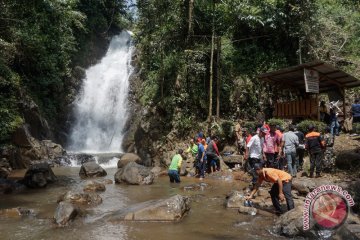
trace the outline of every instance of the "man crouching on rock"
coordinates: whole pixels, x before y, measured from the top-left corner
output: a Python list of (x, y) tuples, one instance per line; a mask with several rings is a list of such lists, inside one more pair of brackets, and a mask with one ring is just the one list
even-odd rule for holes
[(181, 149), (179, 149), (172, 159), (170, 166), (169, 165), (168, 173), (170, 180), (171, 183), (176, 182), (176, 183), (180, 183), (180, 175), (179, 175), (181, 167), (182, 161), (182, 156), (183, 150)]
[(287, 205), (287, 209), (290, 210), (294, 208), (294, 204), (293, 199), (291, 193), (291, 187), (292, 183), (291, 182), (292, 178), (291, 175), (284, 171), (272, 168), (263, 168), (262, 165), (258, 163), (254, 165), (254, 168), (258, 176), (259, 176), (256, 184), (250, 195), (245, 199), (247, 200), (251, 199), (258, 190), (263, 181), (263, 180), (274, 183), (270, 191), (269, 192), (271, 196), (272, 202), (277, 214), (283, 214), (279, 200), (282, 201), (286, 198)]

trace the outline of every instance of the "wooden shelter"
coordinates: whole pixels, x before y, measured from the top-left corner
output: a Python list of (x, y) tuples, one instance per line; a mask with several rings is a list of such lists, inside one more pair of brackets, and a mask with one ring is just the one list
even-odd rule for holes
[[(302, 118), (319, 119), (319, 107), (318, 94), (336, 91), (340, 94), (342, 99), (338, 99), (345, 103), (345, 89), (360, 86), (360, 80), (322, 61), (313, 61), (315, 62), (306, 63), (262, 74), (258, 76), (259, 80), (267, 82), (281, 89), (288, 89), (296, 95), (299, 96), (297, 101), (285, 101), (275, 103), (274, 117), (291, 119), (296, 118)], [(315, 81), (310, 82), (308, 73), (316, 75)], [(345, 104), (343, 104), (343, 113), (345, 113)]]

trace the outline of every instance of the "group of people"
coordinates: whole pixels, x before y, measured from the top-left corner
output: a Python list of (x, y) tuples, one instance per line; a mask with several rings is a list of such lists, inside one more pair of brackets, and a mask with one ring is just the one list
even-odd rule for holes
[[(194, 159), (194, 166), (196, 170), (196, 174), (202, 181), (205, 177), (205, 172), (210, 172), (220, 171), (220, 154), (217, 145), (219, 140), (217, 136), (205, 138), (204, 134), (200, 131), (194, 138), (195, 139), (190, 139), (189, 146), (185, 153), (191, 154)], [(183, 157), (182, 154), (184, 153), (182, 149), (179, 149), (176, 155), (172, 159), (169, 169), (168, 174), (171, 182), (180, 183), (180, 171)]]
[[(291, 189), (292, 179), (296, 177), (297, 172), (302, 170), (304, 161), (303, 160), (306, 150), (310, 157), (310, 173), (309, 177), (319, 177), (323, 168), (330, 168), (334, 165), (334, 161), (332, 157), (332, 147), (334, 143), (334, 138), (329, 127), (324, 134), (316, 131), (315, 126), (312, 125), (308, 126), (308, 131), (306, 135), (297, 129), (295, 125), (289, 125), (286, 132), (279, 126), (265, 123), (257, 126), (253, 133), (238, 125), (235, 128), (239, 151), (243, 152), (248, 172), (253, 176), (252, 183), (253, 189), (247, 199), (251, 199), (259, 188), (263, 181), (273, 182), (273, 186), (269, 192), (274, 206), (277, 213), (281, 214), (282, 212), (280, 201), (286, 200), (288, 210), (294, 209), (294, 203), (291, 193)], [(206, 138), (200, 131), (193, 140), (191, 138), (189, 148), (185, 151), (195, 158), (194, 166), (200, 179), (204, 178), (206, 172), (211, 172), (220, 170), (220, 155), (217, 145), (219, 139), (215, 136), (211, 138)], [(168, 173), (171, 182), (180, 183), (180, 171), (184, 152), (180, 149), (172, 159)]]
[[(326, 128), (326, 133), (323, 135), (316, 131), (315, 126), (311, 125), (308, 126), (308, 132), (305, 136), (301, 131), (298, 131), (294, 125), (289, 125), (288, 129), (285, 133), (279, 126), (263, 124), (257, 127), (257, 131), (253, 136), (249, 137), (248, 133), (243, 135), (246, 142), (245, 154), (244, 157), (247, 161), (248, 170), (252, 175), (253, 190), (247, 199), (251, 199), (257, 191), (263, 181), (267, 181), (273, 183), (271, 190), (269, 191), (275, 211), (279, 214), (283, 213), (281, 208), (280, 201), (286, 200), (288, 210), (294, 209), (294, 203), (291, 193), (291, 189), (292, 179), (295, 178), (298, 171), (302, 170), (304, 154), (307, 150), (310, 157), (310, 178), (314, 177), (314, 172), (317, 173), (315, 177), (319, 177), (324, 166), (329, 167), (334, 164), (332, 156), (328, 156), (330, 150), (332, 154), (332, 147), (334, 143), (334, 138), (330, 132), (330, 128)], [(286, 158), (286, 163), (281, 160)]]
[[(238, 142), (245, 142), (244, 158), (247, 162), (246, 167), (249, 172), (253, 174), (253, 182), (256, 182), (257, 178), (255, 173), (254, 166), (257, 162), (269, 168), (273, 168), (283, 170), (287, 170), (292, 177), (296, 177), (297, 172), (303, 170), (304, 155), (307, 150), (310, 157), (310, 177), (314, 177), (314, 171), (319, 178), (322, 169), (331, 170), (335, 162), (333, 154), (334, 137), (331, 133), (331, 129), (327, 127), (324, 134), (316, 131), (315, 126), (312, 125), (308, 127), (308, 132), (305, 136), (295, 125), (289, 125), (288, 130), (284, 132), (282, 128), (273, 124), (258, 125), (256, 133), (252, 136), (247, 132), (247, 129), (243, 129), (243, 134)], [(240, 149), (244, 144), (238, 144)]]
[[(338, 116), (341, 111), (337, 106), (337, 103), (331, 102), (327, 105), (325, 101), (321, 101), (320, 104), (319, 108), (320, 116), (320, 120), (328, 125), (330, 129), (330, 134), (338, 136), (341, 127), (338, 118)], [(351, 132), (353, 123), (360, 123), (360, 100), (356, 98), (354, 102), (351, 106), (349, 117), (350, 115), (350, 117), (344, 120), (344, 129), (350, 132)], [(350, 126), (345, 127), (345, 123), (348, 121)]]

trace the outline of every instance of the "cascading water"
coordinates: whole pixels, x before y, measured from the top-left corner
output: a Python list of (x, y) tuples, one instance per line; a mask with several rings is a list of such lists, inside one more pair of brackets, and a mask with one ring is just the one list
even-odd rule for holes
[(83, 83), (82, 89), (75, 103), (75, 123), (71, 131), (68, 150), (76, 152), (88, 152), (92, 153), (111, 152), (121, 152), (122, 130), (127, 119), (128, 114), (127, 109), (127, 102), (129, 81), (129, 77), (133, 71), (130, 63), (132, 54), (131, 37), (129, 32), (123, 31), (120, 35), (113, 37), (110, 43), (109, 48), (104, 58), (97, 64), (86, 70), (86, 77)]

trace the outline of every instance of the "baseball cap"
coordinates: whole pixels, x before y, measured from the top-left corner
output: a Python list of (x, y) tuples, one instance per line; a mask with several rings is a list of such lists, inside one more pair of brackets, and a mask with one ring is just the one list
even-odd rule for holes
[(268, 129), (264, 127), (261, 127), (260, 130), (261, 132), (266, 133), (268, 132)]

